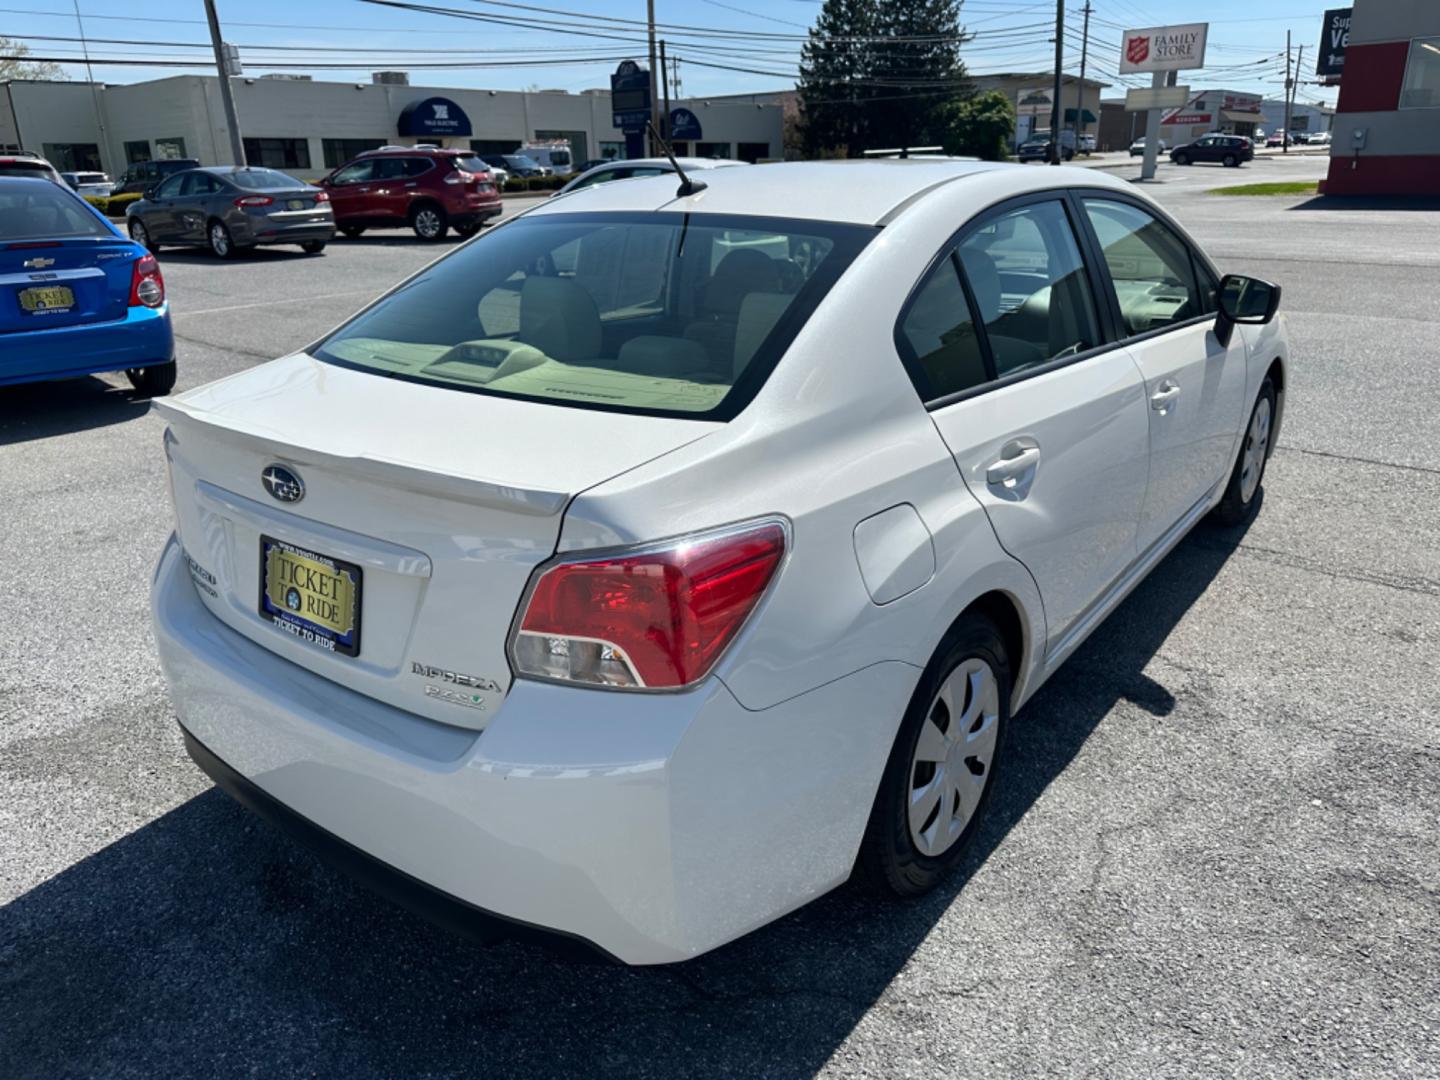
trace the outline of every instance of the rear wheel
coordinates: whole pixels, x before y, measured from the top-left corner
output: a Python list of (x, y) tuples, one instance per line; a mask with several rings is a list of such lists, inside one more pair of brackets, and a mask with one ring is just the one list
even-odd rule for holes
[(147, 249), (153, 255), (159, 251), (159, 245), (154, 243), (144, 223), (138, 218), (131, 218), (127, 224), (127, 228), (130, 238)]
[(1214, 512), (1216, 519), (1224, 525), (1237, 525), (1249, 520), (1257, 510), (1265, 468), (1272, 449), (1272, 433), (1276, 403), (1276, 395), (1272, 381), (1267, 377), (1262, 385), (1241, 445), (1240, 452), (1224, 495)]
[(229, 259), (234, 257), (236, 253), (236, 248), (228, 228), (221, 221), (212, 221), (207, 230), (207, 240), (210, 251), (217, 257), (223, 259)]
[(146, 397), (165, 396), (174, 387), (177, 372), (175, 361), (148, 367), (127, 369), (126, 376), (139, 395)]
[(346, 237), (353, 239), (359, 237), (365, 231), (363, 227), (359, 226), (341, 226), (338, 231)]
[(1178, 153), (1173, 156), (1173, 160), (1175, 164), (1182, 166), (1188, 165), (1190, 163), (1188, 155), (1182, 153)]
[(980, 615), (967, 615), (956, 625), (926, 669), (906, 711), (889, 758), (863, 839), (857, 867), (874, 888), (898, 896), (918, 896), (937, 886), (959, 860), (978, 829), (988, 804), (1008, 722), (1011, 678), (1003, 639), (993, 623)]
[(1223, 157), (1222, 164), (1226, 167), (1236, 167), (1239, 163), (1236, 157), (1232, 154), (1228, 154)]
[(427, 241), (437, 241), (443, 238), (448, 228), (448, 218), (444, 209), (433, 204), (423, 204), (411, 211), (410, 224), (417, 237)]
[(300, 245), (303, 251), (308, 254), (319, 254), (324, 251), (326, 244), (324, 241), (306, 241)]

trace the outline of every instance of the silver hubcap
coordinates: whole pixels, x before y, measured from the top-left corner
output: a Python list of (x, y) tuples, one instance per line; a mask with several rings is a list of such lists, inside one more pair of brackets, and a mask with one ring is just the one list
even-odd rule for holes
[(991, 667), (979, 658), (969, 658), (956, 668), (945, 680), (927, 712), (912, 761), (908, 817), (911, 838), (920, 853), (937, 857), (953, 846), (975, 814), (989, 778), (995, 752), (999, 721), (999, 684)]
[(1271, 424), (1271, 406), (1268, 398), (1262, 398), (1256, 407), (1247, 433), (1242, 465), (1240, 491), (1243, 502), (1249, 503), (1258, 488), (1268, 452)]
[(438, 233), (440, 223), (438, 215), (432, 210), (421, 210), (416, 217), (416, 226), (421, 235), (427, 237), (432, 237)]
[(130, 228), (130, 232), (132, 239), (144, 245), (148, 242), (143, 224), (136, 222), (132, 222)]
[(224, 255), (228, 252), (229, 246), (229, 241), (227, 236), (223, 227), (218, 224), (212, 227), (210, 235), (213, 250), (218, 254)]

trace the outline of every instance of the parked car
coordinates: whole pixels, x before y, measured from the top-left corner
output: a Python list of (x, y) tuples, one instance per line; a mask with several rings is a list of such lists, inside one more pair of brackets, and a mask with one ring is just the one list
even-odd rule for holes
[(1228, 167), (1237, 167), (1254, 159), (1253, 144), (1249, 138), (1234, 135), (1212, 134), (1175, 148), (1170, 154), (1171, 161), (1181, 166), (1204, 162), (1223, 164)]
[(550, 169), (542, 165), (532, 157), (522, 154), (480, 154), (479, 159), (491, 167), (505, 170), (508, 176), (528, 178), (550, 175)]
[(613, 163), (619, 159), (600, 158), (602, 159), (590, 159), (576, 165), (576, 174), (577, 176), (600, 166)]
[(45, 179), (63, 186), (64, 182), (59, 173), (50, 162), (30, 152), (0, 155), (0, 177), (28, 177)]
[[(1143, 155), (1145, 151), (1146, 141), (1144, 137), (1136, 138), (1130, 145), (1129, 150), (1129, 156), (1134, 157)], [(1157, 149), (1158, 153), (1163, 154), (1167, 152), (1168, 148), (1166, 141), (1162, 139), (1157, 139)]]
[(1294, 145), (1306, 145), (1310, 143), (1312, 135), (1307, 131), (1295, 131), (1291, 133), (1291, 143)]
[(1269, 134), (1266, 139), (1265, 144), (1267, 148), (1283, 148), (1287, 142), (1284, 131), (1276, 131)]
[(487, 164), (468, 150), (429, 148), (386, 148), (363, 153), (319, 182), (332, 199), (337, 226), (343, 235), (354, 238), (369, 228), (410, 227), (419, 238), (429, 241), (441, 240), (451, 227), (463, 238), (476, 234), (484, 222), (504, 212), (499, 191)]
[[(612, 161), (605, 161), (591, 169), (583, 172), (564, 186), (557, 194), (562, 194), (588, 187), (617, 180), (655, 176), (674, 172), (668, 159), (662, 157)], [(709, 158), (686, 158), (676, 159), (686, 173), (748, 164), (738, 161)]]
[(200, 162), (193, 158), (180, 158), (134, 163), (129, 166), (115, 185), (111, 193), (113, 195), (136, 193), (142, 194), (165, 179), (177, 173), (200, 167)]
[(1096, 136), (1092, 134), (1084, 134), (1079, 137), (1079, 148), (1082, 153), (1094, 153), (1097, 149), (1097, 143)]
[(84, 199), (63, 185), (41, 178), (0, 175), (0, 335), (5, 343), (0, 371), (0, 384), (41, 381), (123, 370), (136, 391), (145, 396), (164, 395), (173, 387), (176, 375), (172, 332), (162, 273), (154, 256), (130, 240)]
[[(1017, 150), (1017, 160), (1023, 163), (1033, 161), (1049, 161), (1051, 157), (1051, 142), (1047, 135), (1028, 139), (1021, 143)], [(1061, 152), (1063, 161), (1073, 159), (1075, 151), (1072, 147), (1062, 145)]]
[[(1009, 719), (1207, 512), (1236, 524), (1256, 513), (1290, 378), (1277, 286), (1217, 270), (1196, 242), (1141, 190), (1100, 171), (914, 160), (796, 163), (710, 170), (705, 191), (678, 197), (673, 175), (610, 184), (590, 198), (554, 198), (427, 266), (311, 347), (161, 403), (177, 527), (153, 577), (152, 625), (187, 749), (199, 766), (245, 805), (309, 840), (389, 894), (443, 917), (548, 929), (632, 964), (682, 961), (744, 934), (858, 874), (901, 897), (925, 893), (958, 864), (1004, 774)], [(222, 820), (202, 840), (212, 848), (245, 841)]]
[(547, 174), (560, 176), (573, 175), (579, 171), (574, 166), (572, 151), (569, 143), (561, 141), (551, 144), (534, 144), (522, 146), (520, 154), (533, 160), (545, 170)]
[(105, 172), (91, 172), (64, 172), (59, 175), (67, 186), (83, 196), (109, 197), (114, 184)]
[(335, 234), (335, 220), (327, 193), (279, 171), (263, 168), (220, 166), (189, 170), (169, 177), (125, 209), (129, 236), (155, 254), (164, 246), (205, 247), (218, 258), (227, 259), (246, 253), (259, 245), (298, 244), (307, 254), (319, 254)]
[(1332, 132), (1327, 131), (1312, 133), (1307, 141), (1307, 145), (1313, 145), (1328, 146), (1332, 144)]

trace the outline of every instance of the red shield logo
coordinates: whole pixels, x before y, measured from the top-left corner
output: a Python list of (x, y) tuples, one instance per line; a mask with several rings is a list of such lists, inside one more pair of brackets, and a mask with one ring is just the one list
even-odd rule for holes
[(1127, 39), (1126, 48), (1127, 59), (1131, 63), (1137, 64), (1145, 62), (1150, 54), (1150, 39), (1144, 35)]

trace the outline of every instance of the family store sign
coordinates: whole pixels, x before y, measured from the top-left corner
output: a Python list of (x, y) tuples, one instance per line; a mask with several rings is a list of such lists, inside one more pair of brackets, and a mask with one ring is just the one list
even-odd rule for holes
[(1203, 23), (1124, 31), (1119, 70), (1121, 74), (1156, 72), (1200, 68), (1204, 66), (1204, 62), (1208, 24)]

